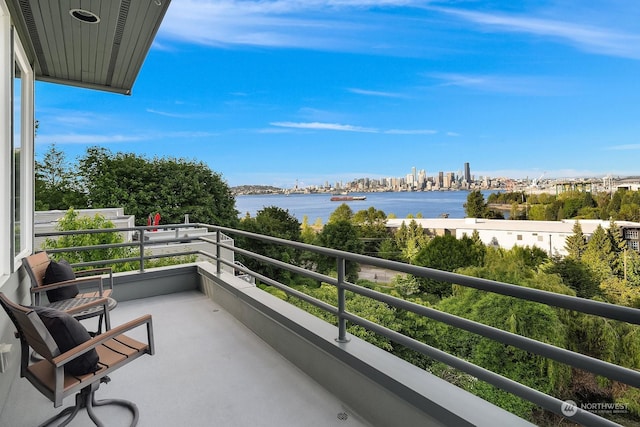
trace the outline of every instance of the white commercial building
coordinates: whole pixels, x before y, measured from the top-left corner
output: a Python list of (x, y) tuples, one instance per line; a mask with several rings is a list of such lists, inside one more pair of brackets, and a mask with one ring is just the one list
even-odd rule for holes
[[(576, 221), (580, 223), (582, 231), (588, 239), (599, 225), (606, 229), (610, 227), (610, 221), (598, 220), (529, 221), (473, 218), (456, 219), (444, 218), (426, 218), (406, 219), (387, 219), (387, 228), (392, 229), (399, 228), (404, 221), (407, 225), (413, 220), (422, 227), (427, 235), (452, 235), (461, 239), (464, 235), (471, 236), (476, 230), (481, 240), (485, 245), (510, 249), (515, 246), (522, 246), (537, 247), (552, 255), (567, 256), (566, 245), (566, 238), (573, 234), (573, 228)], [(638, 239), (640, 223), (625, 221), (616, 221), (615, 224), (621, 228), (630, 248), (639, 250)]]

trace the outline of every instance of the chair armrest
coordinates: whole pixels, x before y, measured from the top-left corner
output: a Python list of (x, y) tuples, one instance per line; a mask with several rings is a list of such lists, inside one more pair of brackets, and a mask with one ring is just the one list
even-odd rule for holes
[(69, 308), (65, 310), (68, 314), (74, 315), (74, 313), (78, 313), (86, 310), (93, 307), (101, 305), (103, 306), (104, 315), (108, 315), (108, 297), (102, 297), (92, 301), (83, 304), (79, 304), (75, 306)]
[(113, 269), (110, 267), (102, 267), (104, 268), (99, 268), (86, 270), (82, 270), (74, 271), (75, 277), (94, 276), (100, 274), (100, 275), (108, 273), (109, 278), (108, 283), (109, 281), (108, 288), (113, 289)]
[(81, 284), (93, 282), (102, 281), (100, 277), (89, 277), (85, 278), (81, 278), (77, 279), (58, 282), (52, 284), (29, 288), (32, 294), (39, 293), (68, 286)]
[(112, 272), (112, 268), (110, 267), (105, 267), (101, 268), (92, 269), (80, 270), (74, 270), (74, 274), (77, 276), (93, 275), (98, 274), (102, 274)]
[(147, 343), (149, 346), (149, 353), (154, 355), (154, 347), (152, 329), (152, 316), (148, 314), (116, 327), (92, 338), (84, 343), (79, 345), (52, 359), (52, 363), (57, 367), (63, 366), (70, 361), (74, 359), (107, 341), (135, 328), (143, 325), (147, 325)]

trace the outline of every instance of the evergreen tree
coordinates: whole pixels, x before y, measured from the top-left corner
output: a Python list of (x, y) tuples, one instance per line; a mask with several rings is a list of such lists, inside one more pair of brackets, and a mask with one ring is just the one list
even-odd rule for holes
[(613, 271), (616, 276), (625, 279), (625, 259), (627, 248), (627, 244), (624, 238), (622, 230), (612, 219), (607, 230), (607, 234), (611, 242), (612, 251), (611, 262)]
[(394, 236), (395, 243), (401, 254), (401, 259), (410, 263), (414, 263), (415, 258), (421, 249), (427, 245), (429, 241), (429, 237), (424, 232), (422, 226), (412, 219), (407, 227), (405, 220), (403, 221)]
[(599, 225), (594, 231), (590, 238), (585, 251), (582, 256), (582, 260), (590, 269), (597, 281), (601, 282), (613, 276), (613, 272), (612, 261), (614, 254), (610, 239), (603, 227)]
[(577, 260), (580, 260), (587, 247), (587, 241), (586, 237), (583, 232), (581, 225), (579, 221), (575, 221), (572, 231), (574, 233), (565, 239), (565, 250), (567, 250), (569, 256)]
[(464, 205), (466, 217), (473, 218), (482, 218), (486, 217), (488, 209), (483, 194), (478, 190), (474, 190), (467, 195), (467, 201)]
[(41, 162), (35, 161), (35, 202), (37, 210), (67, 210), (70, 208), (75, 208), (79, 209), (87, 207), (87, 201), (86, 196), (79, 184), (76, 176), (73, 172), (67, 161), (65, 153), (58, 149), (54, 143), (45, 154)]

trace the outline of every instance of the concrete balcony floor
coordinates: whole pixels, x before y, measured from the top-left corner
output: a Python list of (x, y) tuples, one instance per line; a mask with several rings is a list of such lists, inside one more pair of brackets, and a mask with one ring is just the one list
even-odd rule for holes
[[(325, 427), (330, 426), (355, 427), (371, 425), (348, 409), (334, 396), (315, 382), (206, 296), (197, 290), (122, 302), (111, 313), (112, 325), (117, 325), (147, 313), (152, 314), (156, 349), (155, 356), (146, 356), (125, 366), (111, 375), (112, 382), (102, 385), (96, 394), (97, 399), (119, 398), (133, 401), (139, 407), (140, 415), (139, 426), (226, 426), (290, 426)], [(18, 379), (11, 390), (0, 425), (15, 427), (36, 425), (74, 402), (70, 396), (61, 408), (56, 408), (25, 379)], [(131, 419), (127, 410), (115, 406), (96, 408), (96, 413), (107, 426), (127, 426)], [(84, 426), (93, 425), (83, 410), (69, 426)], [(91, 320), (86, 320), (86, 326), (91, 329)], [(132, 335), (142, 337), (142, 330)]]

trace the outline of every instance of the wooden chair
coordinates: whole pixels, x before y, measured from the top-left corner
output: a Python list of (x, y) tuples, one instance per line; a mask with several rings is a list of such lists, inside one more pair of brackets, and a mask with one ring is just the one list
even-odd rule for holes
[[(60, 351), (52, 332), (48, 330), (34, 307), (27, 307), (16, 304), (0, 292), (0, 303), (9, 316), (17, 330), (16, 336), (20, 339), (21, 351), (20, 376), (25, 378), (57, 407), (61, 406), (64, 398), (76, 394), (75, 405), (68, 407), (53, 417), (44, 422), (41, 426), (47, 426), (63, 417), (68, 416), (60, 425), (66, 425), (76, 416), (80, 409), (85, 408), (92, 421), (98, 426), (102, 425), (96, 416), (92, 407), (113, 404), (126, 407), (132, 412), (133, 418), (132, 426), (136, 426), (139, 416), (138, 409), (134, 403), (118, 399), (95, 400), (95, 394), (100, 384), (108, 382), (110, 373), (145, 354), (154, 355), (154, 345), (151, 315), (143, 316), (95, 336), (63, 353)], [(69, 363), (81, 357), (95, 349), (99, 358), (94, 372), (81, 375), (69, 373), (65, 367), (69, 367)], [(124, 335), (126, 331), (146, 325), (146, 342), (141, 342)], [(30, 364), (29, 354), (33, 349), (45, 358), (38, 362)], [(80, 323), (71, 318), (72, 322)]]
[[(45, 284), (45, 278), (47, 270), (52, 262), (47, 253), (43, 251), (24, 258), (23, 265), (31, 281), (31, 290), (34, 305), (43, 305), (71, 313), (80, 320), (100, 315), (98, 325), (98, 334), (101, 330), (103, 317), (108, 330), (110, 326), (108, 311), (114, 309), (118, 302), (112, 298), (113, 292), (113, 273), (110, 267), (86, 270), (73, 271), (73, 279), (61, 281), (50, 284)], [(76, 286), (80, 291), (72, 298), (67, 298), (60, 300), (43, 303), (42, 294), (57, 290)], [(97, 309), (79, 310), (83, 305), (90, 304), (98, 298), (107, 297), (107, 309), (104, 313)], [(107, 286), (104, 286), (103, 275), (108, 275)]]

